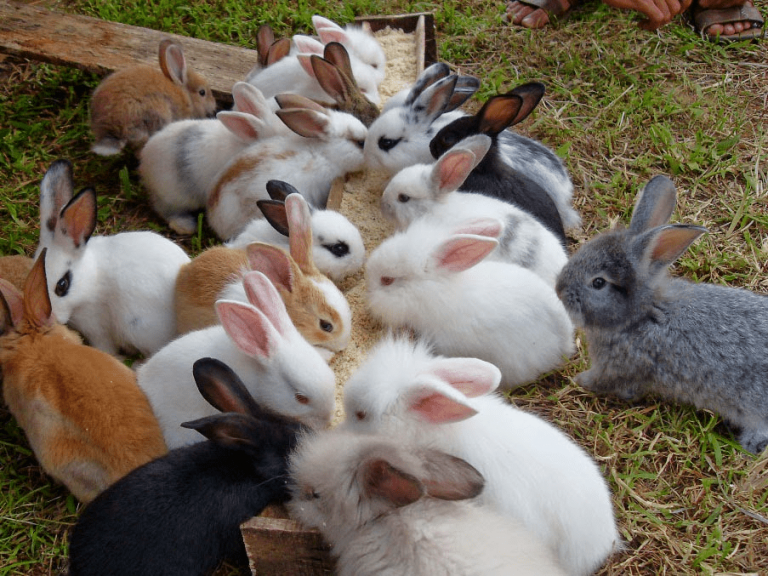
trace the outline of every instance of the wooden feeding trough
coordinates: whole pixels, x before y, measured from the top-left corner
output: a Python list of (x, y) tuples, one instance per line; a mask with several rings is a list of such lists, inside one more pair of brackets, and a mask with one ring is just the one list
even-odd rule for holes
[[(157, 47), (162, 38), (177, 38), (192, 66), (209, 80), (217, 100), (224, 105), (231, 103), (231, 86), (243, 78), (258, 60), (257, 51), (80, 16), (57, 13), (39, 7), (0, 0), (0, 51), (26, 58), (74, 67), (102, 75), (139, 63), (157, 66)], [(270, 507), (265, 513), (244, 523), (241, 530), (254, 576), (286, 575), (309, 576), (333, 574), (334, 566), (328, 547), (317, 531), (307, 530), (288, 518), (283, 507)], [(433, 16), (429, 12), (386, 17), (362, 17), (357, 22), (368, 22), (387, 52), (389, 76), (392, 57), (384, 40), (388, 30), (406, 38), (403, 52), (408, 54), (409, 69), (398, 85), (386, 79), (381, 88), (383, 100), (410, 84), (423, 69), (437, 60), (437, 49)], [(369, 252), (391, 232), (391, 226), (378, 215), (378, 198), (386, 180), (379, 175), (359, 173), (335, 180), (327, 206), (342, 212), (359, 228)], [(353, 312), (352, 344), (330, 362), (339, 382), (344, 382), (382, 331), (364, 310), (364, 280), (361, 272), (344, 281), (340, 287), (349, 301)], [(336, 421), (343, 416), (338, 411)]]

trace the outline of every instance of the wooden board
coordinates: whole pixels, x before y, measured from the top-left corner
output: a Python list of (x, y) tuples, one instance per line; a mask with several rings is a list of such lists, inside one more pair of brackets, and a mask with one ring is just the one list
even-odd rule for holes
[(35, 60), (74, 67), (101, 75), (142, 62), (159, 68), (157, 51), (160, 41), (165, 38), (173, 38), (179, 41), (191, 67), (209, 80), (216, 99), (221, 102), (231, 102), (231, 88), (235, 82), (242, 80), (258, 61), (257, 51), (236, 46), (221, 44), (83, 16), (65, 14), (30, 5), (0, 0), (0, 51)]

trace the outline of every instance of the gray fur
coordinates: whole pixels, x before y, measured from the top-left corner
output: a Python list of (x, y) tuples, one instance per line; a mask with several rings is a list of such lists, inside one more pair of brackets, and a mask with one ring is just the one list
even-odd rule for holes
[[(648, 226), (670, 216), (674, 205), (674, 187), (671, 204), (669, 200), (669, 181), (654, 179), (639, 197), (630, 230), (619, 229), (603, 233), (583, 246), (571, 259), (558, 278), (557, 291), (574, 323), (585, 330), (593, 368), (576, 376), (577, 383), (598, 393), (613, 394), (627, 400), (654, 393), (664, 398), (716, 411), (731, 425), (740, 428), (739, 441), (746, 450), (758, 453), (768, 444), (768, 298), (742, 289), (699, 283), (668, 277), (667, 267), (705, 229), (683, 225)], [(605, 283), (600, 290), (594, 284), (596, 278), (602, 278)]]
[[(203, 135), (203, 130), (198, 126), (192, 126), (180, 134), (177, 151), (174, 159), (175, 167), (184, 188), (194, 193), (195, 198), (200, 196), (198, 189), (198, 183), (193, 176), (192, 164), (195, 160), (194, 156), (196, 152), (194, 145), (199, 142)], [(205, 199), (203, 194), (202, 200)]]

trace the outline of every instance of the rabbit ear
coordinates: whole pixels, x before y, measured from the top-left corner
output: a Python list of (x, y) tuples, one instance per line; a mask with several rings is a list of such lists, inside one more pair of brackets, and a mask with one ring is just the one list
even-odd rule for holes
[(263, 359), (268, 359), (272, 357), (278, 348), (281, 337), (275, 328), (261, 312), (253, 306), (241, 302), (224, 300), (218, 300), (215, 304), (215, 309), (221, 324), (227, 334), (240, 351), (250, 356)]
[(235, 106), (238, 111), (250, 114), (263, 120), (265, 115), (272, 112), (269, 108), (269, 104), (261, 91), (256, 87), (246, 82), (236, 82), (232, 89), (232, 94)]
[(462, 395), (450, 388), (440, 379), (421, 377), (421, 382), (410, 387), (402, 396), (403, 401), (409, 412), (428, 423), (439, 424), (451, 423), (464, 420), (477, 414), (477, 410), (470, 406)]
[(313, 241), (310, 210), (306, 200), (299, 194), (292, 194), (287, 197), (285, 202), (289, 229), (289, 242), (290, 254), (302, 272), (309, 275), (313, 275), (318, 273), (313, 260), (312, 253)]
[(286, 126), (299, 135), (310, 138), (319, 137), (323, 136), (326, 132), (330, 124), (330, 120), (327, 113), (322, 113), (315, 110), (290, 108), (292, 109), (279, 109), (276, 113)]
[(264, 123), (250, 113), (246, 113), (234, 111), (222, 111), (216, 114), (216, 118), (232, 133), (245, 143), (249, 143), (257, 140), (266, 127)]
[(463, 271), (472, 267), (484, 259), (498, 244), (497, 239), (474, 235), (454, 235), (437, 246), (431, 256), (431, 266), (436, 269), (455, 273)]
[(164, 75), (176, 84), (182, 86), (187, 85), (187, 68), (185, 58), (181, 46), (173, 40), (166, 39), (161, 42), (159, 48), (159, 58), (160, 66)]
[(498, 239), (503, 230), (503, 225), (501, 221), (496, 218), (487, 217), (489, 218), (478, 218), (463, 222), (461, 225), (452, 231), (453, 234), (469, 234), (488, 237)]
[(416, 99), (425, 89), (441, 79), (450, 75), (450, 69), (447, 63), (437, 62), (424, 69), (425, 70), (421, 73), (409, 92), (404, 103), (405, 106), (411, 106)]
[(475, 164), (473, 165), (473, 169), (482, 162), (491, 146), (493, 141), (491, 137), (485, 134), (474, 134), (474, 135), (463, 138), (454, 148), (469, 150), (475, 155)]
[(285, 336), (293, 325), (287, 313), (285, 305), (276, 288), (266, 275), (258, 271), (250, 271), (243, 276), (243, 283), (248, 301), (260, 311), (274, 327), (280, 335)]
[(367, 458), (360, 464), (360, 474), (362, 486), (365, 496), (383, 498), (396, 507), (406, 506), (420, 499), (426, 493), (423, 485), (416, 477), (393, 466), (387, 460), (379, 458)]
[(0, 300), (2, 316), (2, 322), (0, 322), (0, 334), (4, 334), (10, 327), (18, 327), (23, 317), (23, 295), (15, 286), (5, 279), (0, 278)]
[(48, 291), (45, 267), (45, 258), (48, 248), (44, 248), (36, 260), (25, 281), (24, 289), (23, 310), (23, 317), (32, 325), (38, 327), (44, 327), (53, 325), (54, 321), (52, 314), (52, 307)]
[(287, 216), (284, 202), (276, 200), (258, 200), (257, 205), (263, 214), (265, 219), (277, 232), (286, 237), (289, 237), (289, 232)]
[(479, 133), (495, 136), (511, 125), (514, 120), (523, 108), (523, 99), (519, 96), (512, 94), (505, 94), (492, 97), (486, 103), (477, 114)]
[(298, 94), (288, 93), (284, 93), (275, 96), (275, 99), (281, 109), (310, 109), (327, 115), (327, 110), (322, 106), (316, 102)]
[(323, 54), (325, 41), (321, 42), (309, 36), (298, 34), (293, 36), (293, 41), (296, 46), (299, 55), (307, 55), (314, 54), (321, 55)]
[(544, 84), (537, 82), (530, 82), (515, 88), (508, 93), (522, 98), (522, 105), (515, 117), (510, 122), (509, 126), (515, 125), (527, 118), (530, 114), (540, 102), (545, 92), (545, 88)]
[(332, 29), (334, 28), (323, 28), (317, 31), (318, 35), (322, 43), (327, 45), (328, 43), (335, 42), (343, 44), (351, 42), (348, 33), (344, 29), (340, 28)]
[(256, 242), (250, 244), (245, 248), (251, 270), (262, 272), (276, 286), (282, 287), (288, 292), (293, 292), (295, 279), (289, 255), (281, 249), (272, 245)]
[(438, 499), (454, 501), (472, 498), (480, 494), (484, 487), (485, 481), (482, 475), (472, 466), (464, 460), (434, 449), (427, 449), (418, 453), (423, 462), (425, 472), (424, 477), (420, 478), (426, 489), (427, 495)]
[(324, 47), (323, 58), (335, 66), (344, 74), (354, 81), (354, 76), (348, 51), (346, 49), (343, 45), (337, 42), (330, 42)]
[(285, 201), (288, 195), (299, 192), (294, 186), (284, 181), (273, 179), (266, 182), (266, 188), (269, 195), (272, 200)]
[(668, 267), (702, 234), (708, 231), (705, 227), (698, 226), (677, 224), (658, 227), (650, 230), (635, 238), (631, 245), (632, 253), (640, 260), (641, 264), (649, 270), (650, 274), (655, 275)]
[[(74, 188), (72, 165), (68, 160), (63, 159), (53, 162), (47, 171), (40, 185), (40, 197), (41, 237), (43, 229), (50, 238), (55, 231), (59, 216), (62, 209), (73, 196)], [(41, 238), (41, 246), (48, 244)]]
[(476, 93), (480, 86), (480, 79), (470, 76), (458, 76), (455, 88), (450, 100), (443, 113), (449, 112), (454, 110), (466, 102), (470, 97)]
[(237, 450), (257, 455), (263, 451), (262, 440), (269, 432), (264, 423), (242, 414), (229, 413), (215, 415), (187, 422), (181, 423), (182, 427), (196, 430), (211, 441), (220, 446), (233, 450)]
[(261, 414), (262, 410), (254, 400), (237, 374), (225, 363), (213, 358), (201, 358), (193, 363), (193, 375), (198, 389), (206, 401), (221, 412), (231, 412), (256, 415)]
[(268, 51), (266, 59), (265, 66), (269, 66), (281, 60), (290, 54), (291, 42), (289, 38), (281, 38), (272, 43)]
[(257, 50), (259, 57), (259, 61), (262, 66), (266, 66), (269, 49), (275, 41), (274, 32), (269, 24), (262, 24), (257, 31), (256, 38)]
[(475, 358), (437, 358), (432, 361), (429, 372), (468, 397), (475, 397), (485, 395), (497, 389), (501, 381), (501, 372), (494, 364)]
[(474, 153), (466, 149), (451, 149), (442, 155), (433, 166), (430, 178), (431, 190), (434, 191), (433, 197), (436, 199), (440, 198), (451, 192), (457, 190), (464, 182), (476, 165), (476, 157)]
[(296, 56), (297, 60), (306, 74), (310, 76), (311, 78), (315, 78), (315, 73), (311, 61), (311, 54), (297, 54)]
[(343, 75), (338, 67), (327, 60), (313, 54), (310, 59), (315, 76), (322, 89), (338, 103), (348, 102), (351, 98), (349, 87), (345, 81)]
[(452, 75), (438, 81), (427, 88), (414, 100), (410, 107), (410, 112), (416, 115), (416, 119), (420, 122), (424, 122), (430, 124), (443, 113), (453, 94), (457, 79), (456, 75)]
[(637, 197), (630, 224), (630, 231), (634, 234), (638, 234), (656, 227), (666, 224), (669, 220), (675, 208), (676, 200), (676, 191), (674, 183), (664, 175), (657, 175), (649, 181)]
[(97, 216), (97, 205), (95, 191), (87, 187), (71, 199), (61, 211), (58, 227), (58, 231), (65, 237), (71, 239), (76, 249), (87, 242), (95, 229)]
[(342, 27), (336, 23), (326, 18), (319, 15), (313, 15), (311, 19), (313, 26), (318, 33), (322, 29), (335, 29), (342, 30)]

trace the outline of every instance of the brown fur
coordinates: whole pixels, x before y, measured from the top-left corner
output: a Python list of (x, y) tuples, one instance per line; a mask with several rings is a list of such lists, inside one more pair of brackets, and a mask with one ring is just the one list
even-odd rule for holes
[(228, 165), (225, 170), (219, 178), (207, 201), (207, 206), (209, 210), (213, 209), (218, 203), (221, 195), (222, 188), (233, 180), (252, 170), (261, 163), (262, 158), (245, 155), (241, 156)]
[(0, 257), (0, 278), (6, 279), (20, 291), (23, 290), (25, 280), (34, 262), (31, 258), (21, 255), (12, 255)]
[(45, 471), (66, 486), (82, 502), (87, 503), (108, 486), (135, 468), (167, 452), (161, 430), (147, 398), (137, 384), (134, 372), (112, 356), (82, 344), (79, 336), (62, 325), (52, 323), (41, 255), (29, 276), (24, 293), (24, 316), (18, 326), (12, 327), (6, 314), (3, 322), (7, 329), (0, 338), (0, 363), (4, 378), (4, 400), (25, 433), (38, 460)]
[[(97, 143), (105, 139), (118, 141), (123, 145), (127, 143), (140, 149), (150, 136), (172, 121), (188, 118), (201, 118), (212, 115), (215, 110), (216, 103), (209, 85), (203, 77), (188, 68), (185, 85), (179, 85), (166, 73), (168, 69), (164, 61), (164, 40), (160, 50), (161, 70), (145, 65), (139, 65), (113, 73), (103, 80), (96, 89), (91, 100), (91, 127)], [(204, 98), (198, 93), (201, 88), (206, 90)]]

